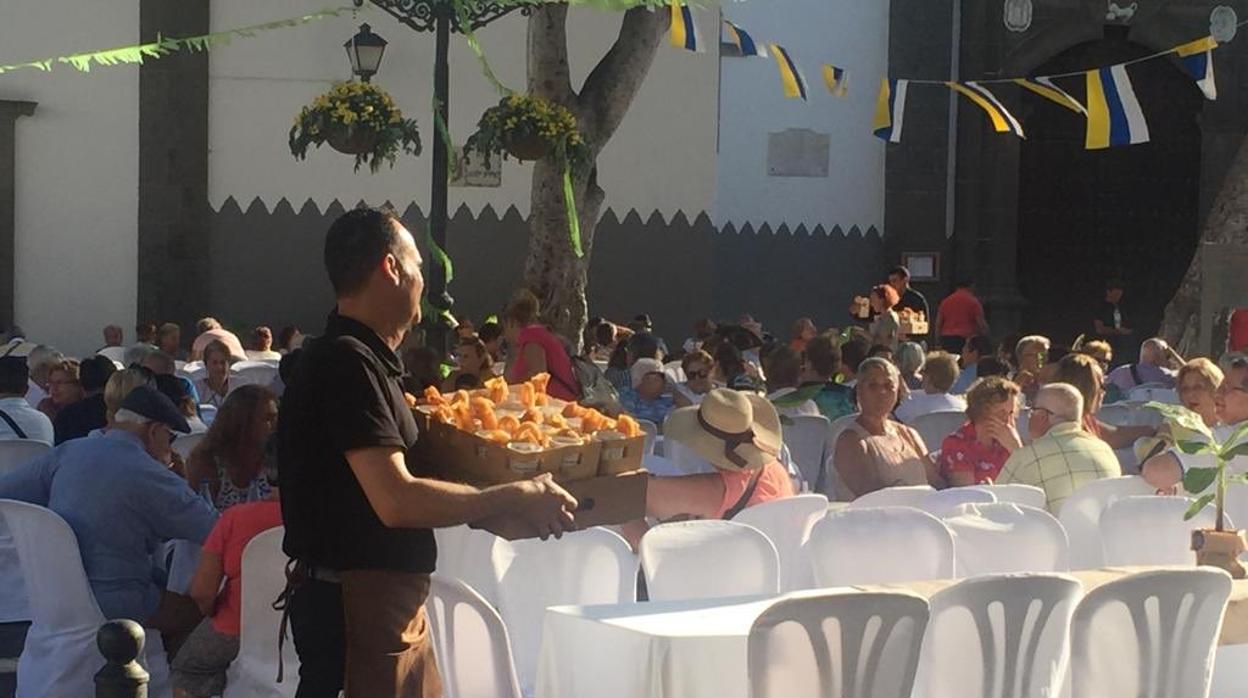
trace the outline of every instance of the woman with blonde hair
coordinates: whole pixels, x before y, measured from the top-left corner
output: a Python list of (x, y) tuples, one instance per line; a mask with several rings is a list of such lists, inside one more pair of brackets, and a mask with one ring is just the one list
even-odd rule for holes
[(118, 371), (109, 377), (104, 390), (104, 397), (108, 426), (112, 426), (116, 414), (125, 398), (136, 388), (144, 385), (155, 388), (155, 375), (148, 369), (140, 367), (135, 367)]
[(1104, 374), (1097, 359), (1085, 353), (1071, 353), (1060, 361), (1052, 382), (1066, 383), (1075, 387), (1084, 398), (1082, 423), (1085, 430), (1101, 439), (1117, 450), (1132, 447), (1136, 440), (1143, 437), (1156, 435), (1156, 428), (1149, 426), (1113, 426), (1102, 421), (1096, 416), (1102, 405), (1104, 394)]
[(1207, 426), (1211, 427), (1218, 423), (1215, 395), (1224, 378), (1224, 373), (1218, 365), (1206, 358), (1197, 358), (1189, 361), (1179, 369), (1176, 380), (1176, 389), (1181, 404), (1199, 415)]

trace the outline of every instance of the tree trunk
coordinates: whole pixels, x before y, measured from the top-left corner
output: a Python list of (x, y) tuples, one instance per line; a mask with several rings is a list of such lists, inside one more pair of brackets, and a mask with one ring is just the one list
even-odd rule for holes
[(541, 300), (543, 320), (579, 350), (588, 312), (586, 294), (595, 229), (606, 193), (597, 184), (596, 158), (622, 121), (650, 67), (670, 16), (665, 12), (655, 12), (639, 7), (626, 11), (617, 39), (587, 78), (579, 95), (570, 85), (566, 34), (567, 4), (544, 4), (534, 9), (528, 24), (528, 91), (572, 109), (590, 152), (589, 160), (572, 168), (573, 191), (580, 225), (583, 258), (576, 258), (570, 239), (563, 190), (563, 165), (552, 157), (536, 162), (532, 180), (529, 247), (522, 283)]
[[(1199, 243), (1231, 243), (1248, 244), (1248, 137), (1240, 146), (1209, 214)], [(1212, 320), (1201, 316), (1200, 308), (1202, 279), (1201, 253), (1198, 247), (1186, 274), (1165, 312), (1160, 333), (1184, 355), (1204, 352), (1207, 348), (1197, 346), (1201, 322)]]

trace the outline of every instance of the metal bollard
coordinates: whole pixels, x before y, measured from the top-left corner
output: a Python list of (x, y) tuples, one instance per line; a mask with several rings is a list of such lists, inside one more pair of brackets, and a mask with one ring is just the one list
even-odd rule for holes
[(107, 663), (95, 676), (95, 698), (147, 698), (149, 675), (136, 661), (143, 647), (145, 636), (143, 628), (137, 622), (122, 619), (106, 622), (97, 633), (97, 646)]

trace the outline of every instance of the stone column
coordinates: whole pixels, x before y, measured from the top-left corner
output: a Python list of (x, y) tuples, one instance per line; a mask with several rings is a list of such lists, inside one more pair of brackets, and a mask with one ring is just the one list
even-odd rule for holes
[(16, 121), (19, 117), (32, 115), (36, 107), (36, 102), (0, 100), (0, 324), (6, 327), (14, 323), (15, 251), (15, 222), (16, 204), (15, 187)]

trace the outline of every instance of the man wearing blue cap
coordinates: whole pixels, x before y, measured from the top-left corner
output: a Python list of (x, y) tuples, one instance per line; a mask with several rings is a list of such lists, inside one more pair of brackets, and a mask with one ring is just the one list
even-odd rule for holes
[(154, 581), (152, 556), (161, 542), (180, 538), (202, 544), (218, 517), (214, 508), (192, 490), (184, 479), (170, 470), (173, 433), (189, 434), (191, 428), (169, 399), (150, 386), (140, 386), (123, 400), (112, 427), (99, 438), (72, 440), (0, 478), (0, 498), (13, 499), (46, 507), (64, 518), (77, 537), (84, 569), (99, 607), (107, 619), (129, 618), (164, 633), (169, 640), (191, 631), (199, 615), (187, 606), (189, 599), (165, 591)]

